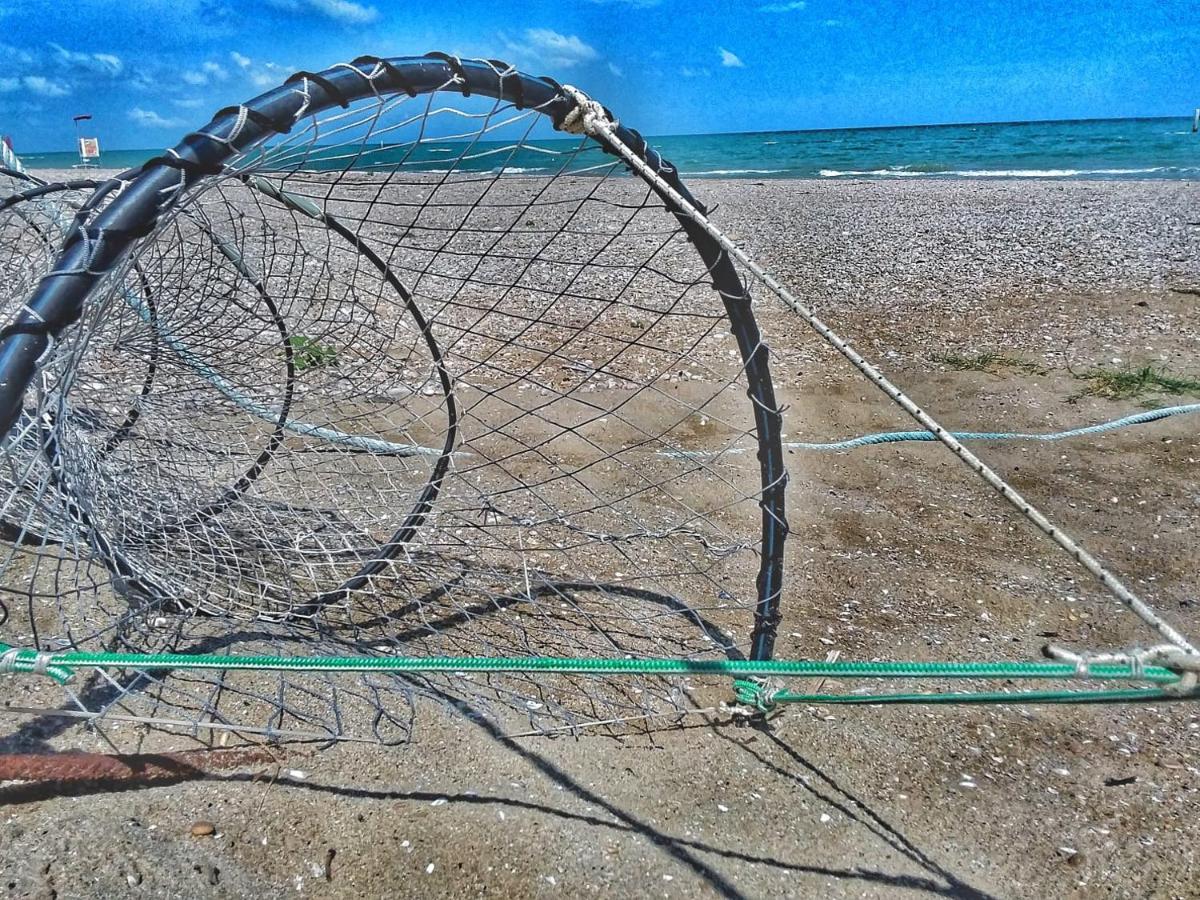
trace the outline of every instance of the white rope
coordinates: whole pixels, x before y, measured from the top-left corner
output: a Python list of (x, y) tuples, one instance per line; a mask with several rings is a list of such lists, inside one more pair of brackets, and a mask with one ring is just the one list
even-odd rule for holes
[(1091, 666), (1108, 664), (1129, 665), (1136, 676), (1140, 677), (1147, 665), (1161, 666), (1181, 673), (1181, 680), (1161, 687), (1166, 692), (1184, 694), (1191, 693), (1200, 681), (1200, 655), (1182, 649), (1172, 644), (1161, 644), (1147, 649), (1104, 653), (1078, 653), (1055, 646), (1046, 646), (1046, 653), (1056, 659), (1072, 663), (1076, 666), (1076, 675), (1081, 678), (1092, 678)]
[(615, 131), (616, 124), (607, 120), (603, 107), (572, 86), (564, 85), (563, 90), (577, 105), (578, 121), (569, 114), (563, 121), (580, 127), (590, 136), (601, 139), (619, 153), (624, 160), (702, 228), (731, 256), (741, 264), (894, 402), (949, 449), (987, 484), (1007, 500), (1029, 521), (1050, 538), (1104, 585), (1114, 597), (1193, 661), (1200, 661), (1200, 650), (1105, 568), (1077, 542), (1050, 521), (1014, 488), (922, 409), (767, 272), (758, 265), (714, 224), (660, 177), (658, 173), (619, 139)]

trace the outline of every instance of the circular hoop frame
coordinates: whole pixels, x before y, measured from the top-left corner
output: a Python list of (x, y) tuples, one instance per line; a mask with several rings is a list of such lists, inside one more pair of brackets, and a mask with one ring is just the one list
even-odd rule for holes
[[(451, 85), (465, 97), (475, 93), (545, 114), (558, 129), (577, 105), (553, 79), (530, 77), (496, 60), (461, 60), (439, 52), (425, 56), (393, 58), (363, 57), (318, 73), (298, 72), (279, 87), (238, 106), (221, 110), (206, 127), (187, 135), (176, 147), (102, 186), (83, 210), (85, 214), (113, 190), (118, 192), (90, 223), (78, 222), (52, 272), (44, 278), (19, 315), (0, 332), (0, 434), (8, 434), (19, 419), (25, 393), (52, 339), (79, 319), (87, 296), (108, 272), (119, 266), (140, 238), (150, 235), (186, 189), (204, 176), (225, 173), (225, 164), (234, 156), (272, 136), (285, 133), (306, 116), (363, 99), (404, 92), (411, 96), (432, 93)], [(788, 529), (784, 513), (786, 480), (781, 441), (781, 414), (775, 398), (767, 349), (753, 315), (747, 291), (730, 258), (702, 228), (650, 183), (697, 249), (721, 298), (740, 354), (757, 431), (761, 482), (762, 540), (750, 658), (770, 659), (780, 616), (783, 552)], [(443, 453), (414, 509), (376, 557), (333, 592), (321, 596), (317, 604), (361, 586), (413, 537), (438, 495), (457, 433), (451, 426)], [(654, 173), (703, 213), (704, 209), (679, 181), (677, 169), (654, 152), (637, 132), (618, 125), (615, 136), (645, 161)], [(448, 400), (452, 398), (453, 386), (443, 367), (441, 375)]]

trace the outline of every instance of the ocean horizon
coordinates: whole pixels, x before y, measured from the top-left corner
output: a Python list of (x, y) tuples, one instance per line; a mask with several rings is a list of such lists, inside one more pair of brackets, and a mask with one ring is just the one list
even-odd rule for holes
[[(920, 178), (949, 179), (1027, 178), (1036, 179), (1147, 179), (1192, 180), (1200, 178), (1200, 136), (1191, 132), (1191, 117), (1171, 117), (895, 126), (652, 136), (647, 141), (687, 177), (859, 179), (864, 178), (893, 179)], [(69, 168), (79, 159), (74, 152), (32, 151), (23, 154), (17, 153), (29, 169)], [(99, 163), (106, 168), (131, 168), (162, 152), (154, 149), (104, 151)], [(543, 155), (519, 153), (505, 160), (504, 172), (526, 174), (551, 173)], [(446, 163), (445, 155), (414, 160), (435, 172)], [(446, 153), (448, 144), (437, 147), (431, 142), (430, 153)], [(558, 141), (537, 141), (539, 145), (552, 146)]]

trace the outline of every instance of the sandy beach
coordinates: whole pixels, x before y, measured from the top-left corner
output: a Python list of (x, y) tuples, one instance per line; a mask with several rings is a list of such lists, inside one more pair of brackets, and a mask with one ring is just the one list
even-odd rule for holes
[[(70, 786), (11, 783), (0, 787), (0, 882), (12, 897), (485, 896), (1172, 897), (1196, 896), (1200, 880), (1191, 819), (1200, 800), (1200, 714), (1188, 703), (1114, 706), (790, 707), (762, 727), (741, 725), (719, 710), (640, 732), (524, 736), (518, 723), (458, 715), (418, 700), (410, 745), (277, 746), (207, 774), (180, 770), (145, 780), (105, 775)], [(945, 424), (959, 430), (1045, 432), (1099, 423), (1155, 406), (1200, 402), (1189, 383), (1200, 379), (1200, 184), (1186, 181), (816, 181), (697, 180), (691, 187), (734, 239)], [(1154, 636), (937, 445), (895, 444), (841, 453), (788, 451), (790, 526), (778, 658), (1032, 660), (1047, 641), (1106, 648), (1151, 644)], [(974, 448), (1173, 621), (1196, 635), (1200, 450), (1194, 415), (1056, 443), (996, 442)], [(912, 425), (774, 298), (756, 289), (756, 314), (771, 348), (777, 394), (787, 407), (784, 441), (829, 441)], [(64, 748), (106, 753), (103, 739), (81, 728), (5, 713), (0, 748), (11, 753)], [(1123, 395), (1101, 376), (1149, 366), (1184, 385), (1173, 395), (1157, 382)], [(708, 685), (702, 696), (715, 705), (727, 698), (724, 685)], [(192, 834), (200, 821), (213, 823), (213, 834)]]

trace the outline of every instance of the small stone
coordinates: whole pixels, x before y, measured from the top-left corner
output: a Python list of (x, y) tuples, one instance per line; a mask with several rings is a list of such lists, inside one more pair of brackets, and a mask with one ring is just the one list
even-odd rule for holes
[(190, 832), (193, 837), (202, 837), (215, 835), (216, 830), (215, 825), (211, 822), (203, 820), (199, 820), (192, 824)]

